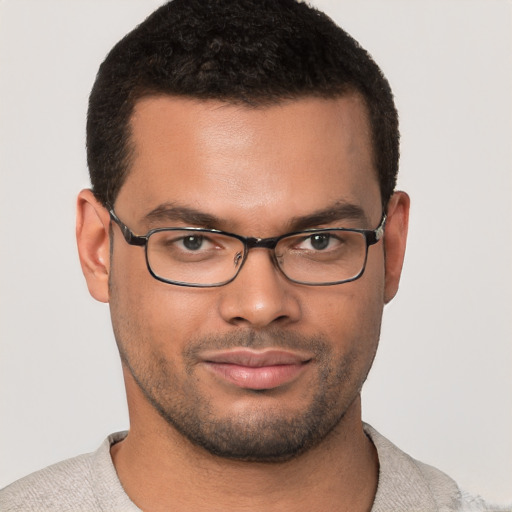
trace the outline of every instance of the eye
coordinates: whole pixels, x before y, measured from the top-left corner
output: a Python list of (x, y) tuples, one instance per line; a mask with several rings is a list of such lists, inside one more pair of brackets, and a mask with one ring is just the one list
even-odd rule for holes
[(323, 234), (317, 234), (310, 237), (310, 242), (313, 249), (318, 250), (322, 250), (326, 249), (329, 245), (330, 239), (331, 238), (330, 234), (325, 233)]
[(331, 233), (326, 232), (324, 233), (316, 233), (302, 239), (296, 248), (300, 250), (312, 251), (323, 251), (329, 249), (333, 249), (339, 246), (341, 242), (339, 237), (335, 236)]
[(185, 254), (196, 254), (210, 252), (221, 247), (221, 241), (214, 237), (196, 233), (173, 231), (163, 231), (155, 234), (152, 238), (152, 246), (166, 252), (174, 254), (180, 253)]
[(174, 229), (170, 228), (154, 232), (150, 237), (147, 249), (148, 253), (148, 257), (153, 263), (159, 259), (161, 265), (163, 261), (171, 265), (175, 264), (204, 262), (217, 260), (220, 261), (224, 258), (230, 258), (240, 250), (240, 243), (237, 239), (228, 237), (221, 234), (207, 231), (199, 231)]
[(205, 240), (203, 236), (194, 235), (190, 235), (182, 238), (182, 243), (183, 245), (187, 250), (196, 251), (202, 248), (203, 245)]

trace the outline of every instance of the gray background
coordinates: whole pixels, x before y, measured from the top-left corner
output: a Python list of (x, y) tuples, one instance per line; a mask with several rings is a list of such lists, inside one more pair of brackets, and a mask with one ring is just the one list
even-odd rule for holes
[[(512, 3), (499, 0), (316, 1), (371, 52), (386, 73), (394, 89), (401, 115), (402, 149), (400, 186), (412, 196), (410, 239), (400, 294), (386, 309), (380, 350), (363, 396), (363, 417), (411, 455), (441, 468), (467, 488), (494, 500), (512, 502), (512, 374), (512, 241), (512, 165)], [(128, 427), (121, 373), (110, 325), (108, 307), (90, 299), (77, 261), (74, 237), (74, 204), (77, 190), (88, 185), (84, 146), (84, 126), (87, 97), (99, 63), (114, 43), (162, 2), (149, 0), (72, 0), (4, 0), (0, 5), (0, 486), (52, 462), (96, 448), (108, 433)]]

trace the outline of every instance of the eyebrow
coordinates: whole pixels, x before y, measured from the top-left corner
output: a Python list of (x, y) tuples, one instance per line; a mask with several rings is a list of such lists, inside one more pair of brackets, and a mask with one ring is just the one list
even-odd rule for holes
[(317, 227), (326, 224), (331, 224), (338, 221), (358, 221), (367, 225), (368, 221), (368, 217), (361, 206), (341, 200), (323, 209), (315, 211), (310, 214), (291, 218), (288, 224), (290, 231), (299, 231)]
[(210, 229), (219, 229), (218, 226), (222, 224), (222, 220), (215, 216), (189, 207), (179, 206), (173, 203), (164, 203), (149, 212), (145, 217), (145, 219), (150, 225), (156, 223), (165, 221), (168, 222), (179, 222), (194, 226), (198, 226)]
[[(358, 205), (350, 203), (340, 200), (325, 208), (318, 210), (306, 215), (293, 217), (286, 223), (286, 229), (288, 232), (305, 230), (327, 224), (331, 224), (338, 221), (358, 221), (367, 224), (368, 218), (363, 209)], [(212, 229), (224, 229), (221, 227), (230, 224), (228, 220), (220, 218), (214, 215), (174, 203), (163, 203), (144, 216), (149, 226), (159, 223), (166, 222), (178, 222), (192, 226), (197, 226)]]

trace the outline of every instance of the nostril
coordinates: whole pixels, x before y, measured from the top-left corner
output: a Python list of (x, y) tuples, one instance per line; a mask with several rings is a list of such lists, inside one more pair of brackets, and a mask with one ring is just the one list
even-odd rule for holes
[(235, 317), (228, 320), (228, 323), (233, 325), (238, 326), (248, 323), (248, 321), (242, 317), (238, 316), (239, 317)]

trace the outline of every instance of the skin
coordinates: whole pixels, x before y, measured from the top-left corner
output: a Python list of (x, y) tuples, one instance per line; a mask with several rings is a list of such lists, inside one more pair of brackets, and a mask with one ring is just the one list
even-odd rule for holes
[[(370, 248), (364, 276), (354, 282), (324, 287), (294, 284), (277, 271), (266, 249), (253, 249), (236, 280), (220, 288), (198, 289), (170, 285), (155, 280), (146, 269), (143, 249), (126, 244), (117, 226), (113, 226), (113, 247), (111, 251), (109, 214), (86, 189), (78, 197), (77, 236), (81, 262), (90, 292), (98, 300), (110, 303), (113, 326), (122, 359), (130, 416), (130, 435), (112, 448), (112, 457), (125, 491), (138, 506), (146, 511), (171, 510), (370, 510), (377, 488), (378, 463), (374, 447), (362, 431), (360, 391), (377, 349), (383, 307), (397, 292), (405, 249), (409, 203), (406, 193), (395, 192), (388, 205), (385, 238)], [(216, 225), (206, 226), (254, 237), (273, 237), (290, 231), (291, 221), (339, 203), (356, 206), (363, 214), (358, 218), (349, 217), (308, 227), (340, 226), (373, 230), (379, 223), (383, 208), (374, 166), (366, 108), (357, 93), (334, 99), (305, 98), (259, 109), (216, 102), (161, 96), (139, 100), (132, 118), (133, 165), (115, 203), (116, 214), (138, 235), (153, 228), (187, 223), (146, 217), (149, 212), (169, 202), (215, 216)], [(242, 347), (252, 350), (284, 349), (309, 360), (296, 378), (273, 389), (257, 393), (231, 383), (208, 370), (200, 356), (206, 350), (233, 350)], [(316, 422), (302, 448), (290, 453), (271, 456), (283, 435), (286, 425), (302, 426), (308, 417)], [(251, 455), (215, 454), (193, 437), (215, 438), (217, 431), (227, 432), (227, 439), (214, 441), (228, 451), (231, 441), (253, 450)], [(202, 433), (186, 434), (195, 425)], [(258, 459), (262, 446), (270, 448)]]

